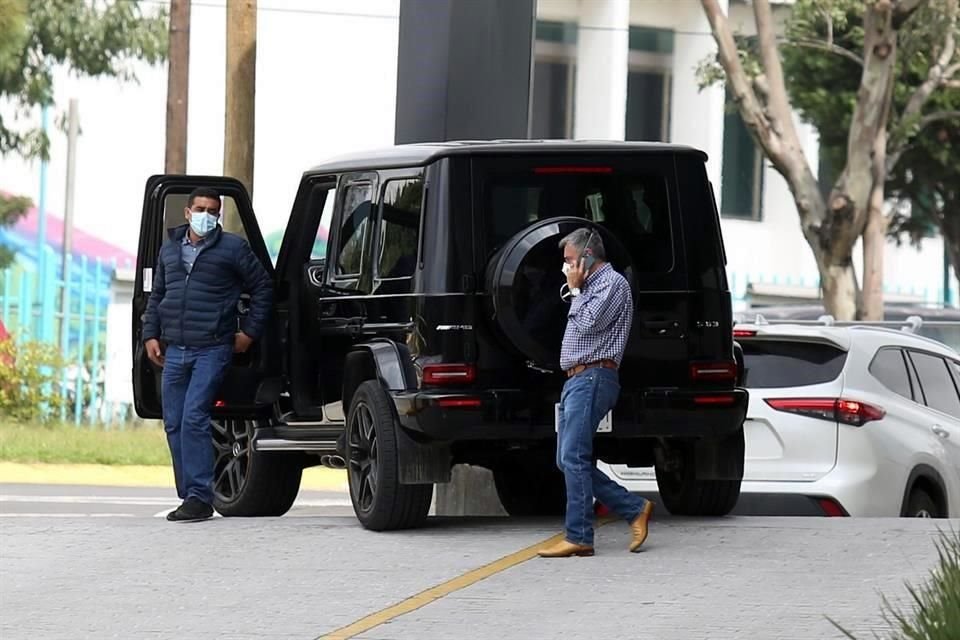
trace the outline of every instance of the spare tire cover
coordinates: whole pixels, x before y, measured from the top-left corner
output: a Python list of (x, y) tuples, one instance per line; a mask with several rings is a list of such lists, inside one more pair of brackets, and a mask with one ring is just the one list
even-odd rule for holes
[(585, 227), (595, 229), (602, 238), (609, 262), (633, 283), (632, 265), (628, 253), (623, 246), (610, 232), (600, 225), (577, 217), (558, 217), (537, 222), (517, 233), (491, 258), (486, 271), (486, 283), (490, 298), (493, 322), (505, 340), (532, 364), (539, 367), (558, 370), (562, 338), (566, 327), (569, 304), (561, 299), (561, 288), (567, 280), (562, 272), (563, 258), (558, 245), (562, 238), (578, 228)]

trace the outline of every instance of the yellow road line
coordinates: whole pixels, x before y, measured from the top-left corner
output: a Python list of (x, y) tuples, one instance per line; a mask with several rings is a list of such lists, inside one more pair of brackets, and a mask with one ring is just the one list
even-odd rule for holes
[(530, 546), (421, 592), (401, 602), (369, 615), (355, 622), (322, 636), (317, 640), (347, 640), (398, 617), (411, 612), (446, 596), (535, 557), (537, 550), (546, 545), (555, 543), (563, 539), (563, 534), (558, 534), (550, 538)]
[[(347, 640), (453, 593), (536, 557), (537, 550), (558, 542), (564, 538), (564, 534), (558, 534), (549, 538), (421, 592), (396, 604), (364, 617), (348, 625), (321, 636), (316, 640)], [(606, 517), (597, 520), (596, 527), (602, 526), (617, 519)]]

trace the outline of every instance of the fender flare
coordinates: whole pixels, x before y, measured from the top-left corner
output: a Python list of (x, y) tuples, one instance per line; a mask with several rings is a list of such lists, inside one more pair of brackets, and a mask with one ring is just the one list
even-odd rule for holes
[(901, 512), (901, 517), (905, 517), (910, 494), (915, 486), (917, 480), (923, 478), (933, 483), (938, 489), (942, 498), (944, 510), (948, 510), (949, 501), (945, 483), (940, 473), (932, 467), (922, 463), (915, 466), (911, 472), (907, 480), (902, 501)]

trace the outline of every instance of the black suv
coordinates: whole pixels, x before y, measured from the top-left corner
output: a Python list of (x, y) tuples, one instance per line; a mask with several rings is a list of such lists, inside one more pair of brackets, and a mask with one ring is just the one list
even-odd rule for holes
[(742, 371), (732, 333), (732, 314), (719, 221), (702, 151), (680, 146), (642, 143), (495, 141), (406, 145), (332, 160), (304, 173), (274, 262), (258, 227), (248, 194), (237, 180), (215, 177), (167, 175), (150, 177), (145, 192), (133, 313), (136, 411), (144, 418), (160, 418), (160, 373), (143, 354), (141, 321), (165, 229), (180, 224), (187, 194), (198, 185), (217, 188), (224, 197), (223, 223), (226, 230), (244, 235), (275, 280), (275, 306), (269, 331), (248, 354), (238, 355), (214, 406), (215, 508), (223, 515), (280, 515), (293, 505), (304, 466), (346, 467), (354, 511), (365, 528), (384, 530), (422, 525), (429, 511), (434, 483), (448, 481), (453, 464), (466, 463), (491, 468), (502, 504), (510, 514), (539, 515), (563, 512), (565, 488), (555, 465), (555, 408), (565, 376), (559, 369), (559, 350), (566, 319), (559, 239), (579, 226), (593, 227), (603, 238), (611, 264), (628, 278), (637, 310), (621, 371), (622, 393), (609, 429), (596, 436), (595, 456), (611, 463), (655, 467), (662, 500), (671, 513), (723, 516), (736, 505), (743, 469), (743, 423), (749, 396), (738, 385)]

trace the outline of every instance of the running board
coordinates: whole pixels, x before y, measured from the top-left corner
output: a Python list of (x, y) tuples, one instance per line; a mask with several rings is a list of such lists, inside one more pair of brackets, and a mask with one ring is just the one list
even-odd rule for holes
[(298, 451), (321, 452), (336, 453), (336, 440), (294, 440), (279, 438), (264, 438), (255, 440), (254, 446), (257, 451)]

